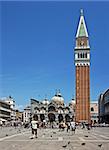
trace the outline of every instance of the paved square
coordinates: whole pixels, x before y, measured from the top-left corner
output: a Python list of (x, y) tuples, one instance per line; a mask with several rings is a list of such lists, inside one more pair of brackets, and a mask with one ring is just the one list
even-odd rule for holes
[[(67, 131), (59, 131), (59, 129), (38, 129), (38, 138), (36, 139), (30, 139), (31, 135), (31, 130), (29, 129), (13, 129), (9, 130), (4, 129), (0, 129), (0, 150), (74, 150), (72, 149), (79, 150), (109, 150), (109, 128), (102, 127), (104, 128), (95, 128), (89, 131), (81, 129), (80, 128), (76, 129), (76, 133), (74, 135), (71, 131), (67, 133)], [(7, 132), (7, 136), (6, 134)]]

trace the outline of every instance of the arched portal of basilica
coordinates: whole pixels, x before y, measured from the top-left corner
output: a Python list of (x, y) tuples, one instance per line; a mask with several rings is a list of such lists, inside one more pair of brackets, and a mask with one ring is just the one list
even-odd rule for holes
[(42, 123), (44, 119), (45, 121), (45, 115), (44, 114), (40, 114), (40, 120)]
[(55, 114), (53, 113), (48, 113), (48, 118), (49, 122), (54, 122), (55, 120)]
[(59, 113), (58, 118), (59, 123), (63, 121), (64, 119), (62, 114), (60, 114)]

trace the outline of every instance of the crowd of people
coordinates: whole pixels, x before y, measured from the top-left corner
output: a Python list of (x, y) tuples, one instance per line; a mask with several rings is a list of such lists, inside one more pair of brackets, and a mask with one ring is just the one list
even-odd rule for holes
[(73, 132), (71, 133), (75, 134), (75, 130), (79, 127), (82, 129), (85, 129), (90, 130), (92, 128), (91, 123), (89, 126), (89, 124), (84, 122), (80, 123), (76, 123), (72, 118), (71, 120), (66, 122), (66, 121), (63, 120), (59, 122), (47, 122), (46, 120), (40, 121), (38, 121), (36, 116), (34, 115), (32, 118), (31, 122), (23, 123), (20, 122), (20, 123), (17, 121), (10, 125), (16, 128), (17, 126), (21, 126), (19, 127), (23, 126), (25, 128), (31, 128), (32, 132), (30, 133), (32, 133), (32, 137), (30, 138), (37, 138), (37, 131), (39, 127), (39, 129), (44, 128), (42, 129), (47, 128), (55, 128), (59, 129), (59, 131)]
[(89, 124), (84, 122), (80, 123), (76, 123), (73, 119), (70, 121), (64, 122), (66, 121), (62, 121), (58, 123), (54, 122), (49, 122), (49, 123), (44, 120), (41, 122), (37, 121), (37, 117), (34, 115), (31, 122), (32, 136), (32, 138), (37, 138), (37, 131), (39, 127), (40, 129), (43, 128), (56, 128), (60, 130), (58, 131), (62, 131), (66, 130), (66, 132), (71, 132), (75, 134), (75, 130), (80, 127), (82, 129), (90, 130), (92, 128), (92, 124)]
[(53, 122), (52, 122), (48, 124), (44, 119), (43, 122), (39, 122), (37, 121), (37, 117), (35, 116), (33, 116), (31, 123), (32, 135), (31, 139), (36, 138), (37, 138), (37, 132), (38, 128), (42, 129), (40, 128), (48, 128), (46, 127), (54, 128), (59, 128), (59, 131), (62, 131), (66, 130), (66, 132), (72, 131), (74, 134), (76, 129), (76, 124), (73, 120), (72, 118), (72, 120), (68, 122), (63, 121), (59, 122), (61, 123), (53, 124)]

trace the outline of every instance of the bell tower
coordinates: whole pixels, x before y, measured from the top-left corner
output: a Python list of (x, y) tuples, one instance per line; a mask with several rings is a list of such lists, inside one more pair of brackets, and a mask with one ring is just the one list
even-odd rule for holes
[(83, 10), (81, 10), (79, 24), (77, 29), (76, 38), (76, 45), (74, 50), (75, 56), (75, 67), (76, 85), (76, 90), (75, 88), (76, 94), (76, 122), (90, 122), (90, 53), (89, 38), (84, 17)]

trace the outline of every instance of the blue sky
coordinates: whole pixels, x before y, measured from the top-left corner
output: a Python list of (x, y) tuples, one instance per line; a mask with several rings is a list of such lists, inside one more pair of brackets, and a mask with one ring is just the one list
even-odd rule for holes
[(44, 99), (46, 94), (49, 100), (55, 93), (55, 89), (60, 89), (66, 103), (71, 100), (72, 96), (75, 97), (75, 73), (74, 58), (75, 36), (79, 19), (80, 9), (83, 8), (88, 29), (91, 49), (91, 63), (90, 74), (91, 100), (97, 100), (100, 93), (105, 91), (109, 86), (109, 68), (108, 70), (109, 62), (109, 18), (109, 2), (55, 2), (38, 2), (2, 2), (1, 5), (2, 9), (1, 10), (1, 48), (0, 57), (1, 62), (0, 79), (1, 83), (0, 92), (0, 97), (5, 97), (11, 95), (15, 100), (18, 105), (22, 105), (24, 106), (29, 103), (29, 98)]

